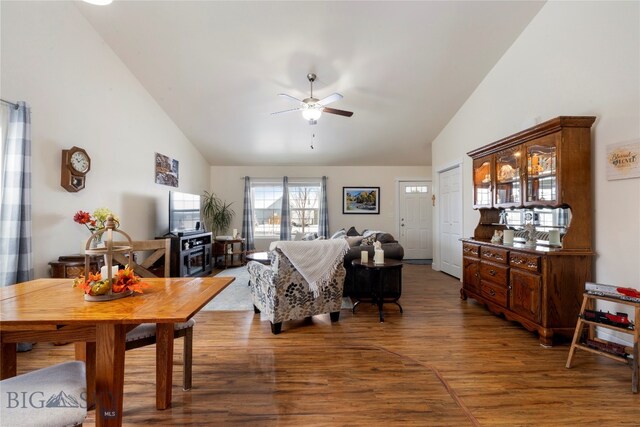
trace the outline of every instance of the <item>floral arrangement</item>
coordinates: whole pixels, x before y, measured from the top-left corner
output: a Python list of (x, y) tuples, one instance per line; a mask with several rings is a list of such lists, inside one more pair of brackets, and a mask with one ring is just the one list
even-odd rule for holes
[(88, 230), (92, 233), (105, 228), (105, 225), (108, 215), (112, 215), (116, 224), (119, 224), (119, 217), (110, 210), (110, 209), (102, 207), (97, 209), (91, 214), (87, 212), (81, 210), (75, 213), (73, 218), (74, 222), (81, 224), (86, 226)]
[(132, 268), (127, 265), (124, 269), (118, 270), (117, 274), (112, 279), (112, 285), (110, 287), (108, 279), (103, 279), (101, 273), (89, 273), (88, 278), (81, 276), (75, 279), (72, 287), (80, 287), (86, 294), (94, 296), (108, 294), (109, 287), (113, 293), (118, 293), (130, 291), (139, 293), (143, 293), (143, 287), (145, 286), (140, 277), (135, 275)]

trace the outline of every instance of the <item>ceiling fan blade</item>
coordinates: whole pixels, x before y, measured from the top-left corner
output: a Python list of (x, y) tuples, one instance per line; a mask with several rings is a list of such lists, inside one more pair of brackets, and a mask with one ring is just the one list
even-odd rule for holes
[(303, 101), (292, 96), (287, 94), (281, 93), (277, 95), (279, 96), (291, 99), (298, 102), (303, 103)]
[(323, 106), (325, 106), (329, 104), (338, 100), (342, 99), (344, 97), (340, 94), (338, 93), (334, 93), (318, 101), (317, 103)]
[(325, 113), (327, 113), (339, 115), (347, 117), (351, 117), (354, 113), (353, 112), (337, 109), (330, 108), (328, 107), (324, 107), (322, 111)]
[(304, 108), (293, 108), (295, 109), (291, 109), (275, 112), (269, 113), (272, 115), (278, 114), (291, 112), (295, 111), (299, 111), (303, 109)]

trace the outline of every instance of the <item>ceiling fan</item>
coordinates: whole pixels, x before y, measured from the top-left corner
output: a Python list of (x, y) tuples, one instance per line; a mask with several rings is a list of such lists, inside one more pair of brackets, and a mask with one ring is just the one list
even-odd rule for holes
[(296, 111), (301, 111), (304, 118), (312, 125), (317, 124), (317, 120), (321, 116), (322, 112), (339, 115), (347, 117), (351, 117), (353, 112), (337, 109), (327, 107), (327, 105), (343, 98), (342, 94), (334, 93), (322, 99), (313, 98), (313, 83), (317, 77), (315, 73), (308, 73), (307, 77), (310, 83), (310, 97), (301, 100), (292, 96), (282, 93), (277, 96), (280, 96), (294, 100), (302, 104), (297, 108), (275, 112), (270, 114), (278, 114)]

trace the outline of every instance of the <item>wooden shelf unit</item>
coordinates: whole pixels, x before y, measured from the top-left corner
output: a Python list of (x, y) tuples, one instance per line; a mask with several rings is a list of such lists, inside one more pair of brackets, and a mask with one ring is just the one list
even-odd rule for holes
[[(566, 368), (570, 368), (576, 349), (580, 349), (589, 352), (606, 357), (615, 361), (627, 364), (631, 367), (632, 373), (632, 393), (638, 393), (639, 371), (640, 364), (638, 347), (639, 335), (637, 323), (640, 318), (640, 303), (638, 303), (612, 298), (584, 293), (584, 296), (573, 339), (566, 364)], [(586, 309), (594, 310), (596, 300), (602, 300), (633, 307), (635, 324), (633, 329), (624, 328), (598, 322), (591, 321), (584, 319), (584, 313)], [(582, 342), (585, 326), (588, 327), (587, 337), (605, 344), (609, 342), (595, 337), (595, 328), (600, 327), (631, 335), (633, 339), (633, 343), (631, 347), (625, 347), (626, 352), (632, 355), (632, 358), (623, 357), (597, 349), (588, 346)]]
[(213, 256), (215, 261), (216, 267), (225, 269), (231, 267), (238, 267), (244, 265), (246, 262), (246, 256), (245, 239), (215, 239), (214, 244)]

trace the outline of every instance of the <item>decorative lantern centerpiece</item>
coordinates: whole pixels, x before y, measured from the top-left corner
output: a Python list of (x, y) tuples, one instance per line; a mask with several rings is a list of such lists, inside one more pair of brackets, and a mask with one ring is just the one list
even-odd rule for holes
[[(113, 266), (113, 253), (126, 253), (126, 258), (133, 261), (132, 241), (129, 235), (123, 231), (118, 229), (119, 223), (109, 214), (105, 223), (105, 227), (92, 234), (87, 241), (85, 247), (85, 265), (84, 270), (88, 277), (80, 277), (74, 282), (74, 286), (80, 286), (84, 291), (84, 300), (89, 301), (108, 301), (129, 296), (134, 292), (142, 292), (140, 278), (133, 273), (133, 269), (127, 266), (120, 271), (117, 265)], [(92, 255), (103, 255), (105, 263), (100, 272), (91, 273), (89, 269), (90, 265), (90, 259)], [(125, 245), (114, 246), (113, 233), (118, 233), (126, 237)], [(102, 248), (92, 248), (92, 242), (97, 238), (105, 243)]]

